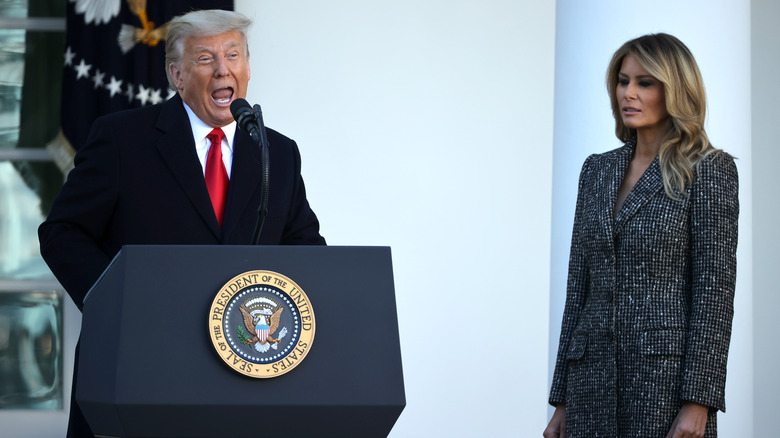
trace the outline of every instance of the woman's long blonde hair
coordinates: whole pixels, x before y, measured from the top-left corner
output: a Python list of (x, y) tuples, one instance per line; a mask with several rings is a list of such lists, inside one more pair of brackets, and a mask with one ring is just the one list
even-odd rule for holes
[(623, 124), (620, 107), (616, 94), (620, 69), (625, 56), (630, 55), (651, 75), (664, 85), (666, 107), (669, 117), (669, 130), (659, 150), (659, 162), (665, 190), (668, 196), (673, 199), (680, 199), (680, 195), (686, 193), (685, 189), (694, 179), (694, 172), (701, 160), (708, 155), (722, 152), (711, 145), (704, 128), (706, 113), (706, 95), (700, 71), (690, 50), (676, 37), (663, 33), (645, 35), (626, 42), (614, 54), (608, 68), (606, 79), (613, 113), (616, 123), (616, 137), (625, 142), (636, 136), (636, 130), (627, 127)]

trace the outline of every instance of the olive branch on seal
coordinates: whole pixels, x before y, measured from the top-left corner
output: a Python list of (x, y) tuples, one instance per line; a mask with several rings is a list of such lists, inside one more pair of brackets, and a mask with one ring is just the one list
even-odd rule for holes
[(241, 325), (238, 325), (237, 330), (237, 336), (238, 338), (241, 342), (247, 344), (250, 339), (248, 335), (244, 329)]

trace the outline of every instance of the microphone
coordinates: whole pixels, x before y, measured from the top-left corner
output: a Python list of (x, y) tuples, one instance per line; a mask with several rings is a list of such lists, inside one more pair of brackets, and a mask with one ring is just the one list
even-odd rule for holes
[(230, 106), (230, 110), (240, 129), (246, 131), (257, 143), (261, 142), (260, 126), (258, 124), (258, 119), (257, 115), (248, 102), (244, 99), (238, 98), (233, 101)]
[(238, 98), (233, 101), (230, 106), (231, 113), (238, 124), (239, 128), (247, 132), (260, 147), (261, 155), (261, 199), (258, 208), (258, 216), (252, 239), (252, 244), (259, 245), (260, 235), (268, 210), (268, 205), (270, 177), (269, 148), (264, 126), (261, 108), (256, 104), (253, 109), (245, 99)]

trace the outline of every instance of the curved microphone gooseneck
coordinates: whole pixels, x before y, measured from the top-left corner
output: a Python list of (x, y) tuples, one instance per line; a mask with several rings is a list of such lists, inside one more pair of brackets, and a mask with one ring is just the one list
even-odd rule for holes
[(268, 212), (268, 204), (270, 180), (270, 164), (268, 143), (260, 105), (254, 105), (253, 109), (246, 100), (238, 98), (231, 103), (230, 110), (240, 129), (245, 130), (260, 147), (261, 153), (261, 201), (258, 210), (258, 217), (252, 239), (252, 244), (258, 245), (262, 228)]

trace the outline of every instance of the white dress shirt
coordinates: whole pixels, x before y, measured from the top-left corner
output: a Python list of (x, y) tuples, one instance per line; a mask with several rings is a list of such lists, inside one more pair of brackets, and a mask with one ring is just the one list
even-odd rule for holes
[[(188, 115), (191, 126), (197, 154), (202, 166), (204, 176), (205, 178), (205, 170), (207, 154), (212, 143), (206, 137), (214, 128), (208, 125), (197, 117), (190, 107), (184, 102), (184, 107)], [(221, 145), (222, 149), (222, 157), (228, 177), (230, 179), (232, 166), (232, 158), (233, 154), (232, 149), (236, 127), (236, 122), (234, 121), (227, 125), (221, 128), (225, 135)]]

